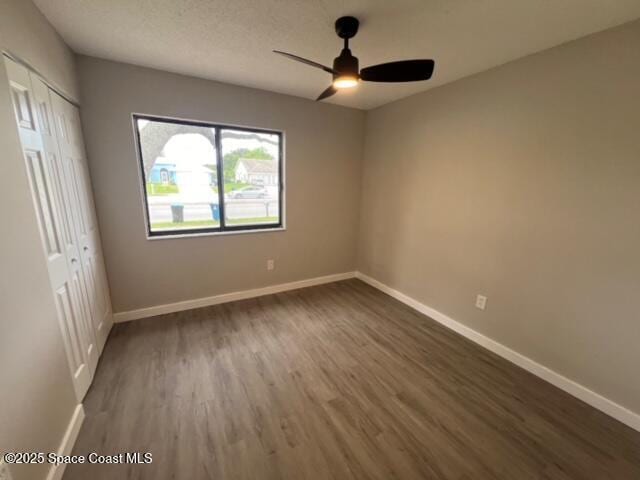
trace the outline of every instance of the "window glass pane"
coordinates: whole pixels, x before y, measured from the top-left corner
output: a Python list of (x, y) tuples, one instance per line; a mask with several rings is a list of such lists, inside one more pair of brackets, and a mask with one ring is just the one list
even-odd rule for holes
[(151, 233), (217, 228), (220, 224), (215, 141), (215, 128), (171, 122), (158, 121), (136, 118), (139, 136), (150, 228)]
[(226, 226), (280, 224), (280, 207), (279, 203), (280, 191), (280, 136), (276, 134), (263, 133), (227, 128), (221, 130), (221, 147), (223, 159), (224, 194)]

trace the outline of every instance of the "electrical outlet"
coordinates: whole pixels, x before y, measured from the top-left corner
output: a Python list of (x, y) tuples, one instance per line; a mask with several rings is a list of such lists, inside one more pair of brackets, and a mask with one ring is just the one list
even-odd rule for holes
[(272, 271), (270, 270), (274, 270), (275, 266), (275, 262), (273, 259), (269, 259), (268, 261), (267, 259), (267, 270)]
[(12, 478), (11, 474), (9, 470), (9, 466), (6, 464), (4, 460), (0, 460), (0, 480), (12, 480)]
[(487, 297), (482, 295), (477, 295), (475, 306), (479, 309), (481, 310), (485, 310), (487, 301)]

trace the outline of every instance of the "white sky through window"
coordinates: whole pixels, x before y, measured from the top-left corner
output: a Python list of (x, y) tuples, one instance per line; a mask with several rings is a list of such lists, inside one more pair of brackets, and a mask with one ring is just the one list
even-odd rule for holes
[[(215, 157), (215, 150), (205, 138), (197, 134), (184, 134), (174, 136), (166, 145), (164, 149), (164, 158), (169, 160), (173, 163), (177, 163), (187, 158), (199, 165), (215, 165), (217, 160)], [(263, 147), (274, 159), (278, 157), (278, 147), (272, 143), (264, 142), (254, 138), (243, 139), (233, 138), (224, 138), (224, 147), (225, 153), (240, 149), (252, 150)], [(151, 121), (142, 118), (137, 120), (139, 130), (143, 130)], [(275, 141), (277, 137), (274, 135), (258, 133), (258, 137)], [(208, 155), (208, 159), (203, 158)]]

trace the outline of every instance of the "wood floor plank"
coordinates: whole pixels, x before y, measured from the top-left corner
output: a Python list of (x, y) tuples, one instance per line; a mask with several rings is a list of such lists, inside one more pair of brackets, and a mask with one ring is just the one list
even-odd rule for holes
[(210, 479), (407, 480), (422, 479), (489, 480), (640, 479), (640, 434), (358, 280), (346, 281), (115, 325), (84, 404), (87, 415), (73, 453), (113, 454), (127, 451), (152, 452), (154, 463), (147, 465), (70, 465), (64, 480), (137, 479)]

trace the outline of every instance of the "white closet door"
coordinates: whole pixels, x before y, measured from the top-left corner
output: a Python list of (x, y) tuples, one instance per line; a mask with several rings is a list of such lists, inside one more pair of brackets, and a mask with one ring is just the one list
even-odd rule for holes
[(84, 263), (92, 274), (94, 289), (94, 307), (96, 322), (96, 332), (101, 346), (105, 343), (112, 324), (112, 315), (110, 297), (100, 237), (94, 203), (85, 147), (83, 139), (79, 108), (67, 102), (68, 113), (73, 133), (70, 137), (79, 167), (79, 178), (84, 194), (88, 233), (81, 253)]
[(69, 165), (71, 188), (78, 202), (76, 227), (80, 248), (80, 257), (85, 275), (93, 328), (99, 348), (103, 347), (112, 323), (111, 307), (96, 218), (91, 186), (83, 140), (78, 109), (58, 95), (52, 92), (52, 103), (58, 129), (58, 142), (65, 158), (69, 158)]
[(80, 167), (80, 179), (85, 195), (88, 231), (87, 240), (81, 253), (84, 263), (91, 272), (95, 289), (94, 298), (94, 304), (96, 323), (96, 330), (100, 346), (104, 345), (113, 322), (112, 317), (112, 310), (104, 261), (91, 184), (85, 147), (83, 139), (79, 109), (73, 105), (68, 104), (71, 122), (74, 133), (71, 137)]
[(81, 275), (79, 250), (73, 239), (73, 232), (65, 214), (69, 209), (64, 200), (65, 182), (59, 153), (54, 139), (51, 135), (52, 123), (50, 102), (39, 85), (36, 93), (33, 80), (26, 68), (5, 59), (17, 123), (24, 154), (31, 189), (59, 319), (77, 397), (80, 402), (90, 385), (97, 360), (97, 350), (90, 331), (85, 305), (83, 280)]
[(35, 102), (38, 106), (40, 114), (41, 124), (40, 132), (45, 146), (51, 152), (55, 151), (56, 179), (59, 179), (59, 203), (62, 207), (60, 214), (62, 224), (66, 227), (65, 247), (74, 260), (71, 264), (72, 273), (77, 282), (80, 295), (80, 303), (88, 339), (87, 350), (88, 365), (93, 376), (99, 357), (99, 351), (95, 329), (93, 324), (90, 291), (90, 280), (82, 267), (82, 257), (81, 244), (75, 229), (74, 212), (78, 211), (78, 204), (74, 201), (70, 184), (69, 175), (65, 172), (69, 171), (68, 161), (58, 139), (55, 123), (54, 107), (52, 101), (52, 95), (47, 85), (35, 75), (31, 75), (32, 84)]

